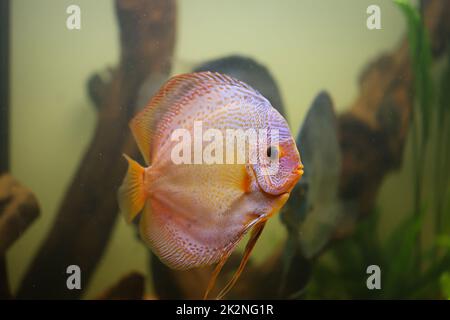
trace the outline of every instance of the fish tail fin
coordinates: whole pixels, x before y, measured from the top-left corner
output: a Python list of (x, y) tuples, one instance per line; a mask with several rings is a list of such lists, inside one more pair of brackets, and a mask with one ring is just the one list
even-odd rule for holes
[(126, 155), (123, 155), (128, 162), (128, 171), (118, 191), (118, 201), (120, 210), (125, 216), (127, 222), (130, 223), (143, 208), (147, 197), (144, 186), (144, 173), (145, 169), (138, 163)]
[(233, 287), (240, 276), (246, 265), (250, 257), (252, 251), (264, 228), (267, 221), (262, 221), (255, 226), (252, 230), (250, 238), (246, 246), (243, 257), (240, 264), (238, 268), (230, 280), (225, 287), (221, 290), (216, 299), (219, 300), (223, 298)]

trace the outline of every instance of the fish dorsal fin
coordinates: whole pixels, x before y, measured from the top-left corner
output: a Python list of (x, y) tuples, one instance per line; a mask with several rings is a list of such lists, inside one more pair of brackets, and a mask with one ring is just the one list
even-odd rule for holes
[(203, 72), (177, 75), (168, 80), (151, 99), (147, 106), (138, 113), (130, 122), (130, 127), (140, 150), (147, 164), (150, 164), (152, 157), (152, 141), (158, 121), (162, 119), (167, 113), (174, 115), (178, 113), (182, 106), (197, 96), (201, 96), (213, 88), (219, 86), (232, 86), (237, 87), (250, 94), (262, 97), (258, 92), (246, 84), (240, 81), (226, 75), (209, 72)]

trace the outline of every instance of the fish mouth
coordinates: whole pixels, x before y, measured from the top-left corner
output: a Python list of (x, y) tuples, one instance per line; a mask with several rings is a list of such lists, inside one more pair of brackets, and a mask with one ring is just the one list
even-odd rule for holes
[(299, 179), (303, 176), (304, 172), (304, 167), (302, 163), (301, 162), (295, 170), (293, 170), (293, 172), (294, 174), (299, 176), (299, 178), (297, 179)]
[(301, 163), (296, 169), (292, 171), (292, 174), (288, 180), (287, 184), (286, 185), (288, 191), (287, 191), (289, 194), (304, 174), (303, 166)]
[(291, 189), (293, 189), (297, 183), (302, 177), (304, 173), (304, 167), (302, 163), (299, 163), (298, 167), (292, 172), (293, 174), (292, 185)]
[[(298, 163), (300, 164), (294, 170), (293, 169), (291, 174), (287, 180), (284, 188), (282, 189), (287, 190), (285, 193), (290, 193), (295, 186), (302, 177), (304, 173), (304, 167), (302, 163)], [(279, 193), (282, 194), (284, 193)]]

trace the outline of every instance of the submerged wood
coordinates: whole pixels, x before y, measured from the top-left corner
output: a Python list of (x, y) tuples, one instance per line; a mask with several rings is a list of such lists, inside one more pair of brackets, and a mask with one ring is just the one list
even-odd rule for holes
[[(0, 1), (0, 86), (0, 174), (9, 171), (9, 164), (10, 160), (9, 155), (9, 127), (10, 92), (10, 23), (10, 0)], [(6, 260), (4, 255), (0, 253), (0, 299), (6, 299), (10, 297), (10, 293), (8, 281)]]
[(6, 253), (7, 249), (17, 240), (34, 221), (39, 215), (39, 205), (37, 200), (33, 193), (27, 188), (21, 184), (9, 174), (0, 175), (0, 256)]
[(12, 293), (10, 292), (5, 254), (14, 242), (20, 238), (25, 231), (35, 220), (39, 215), (40, 211), (38, 201), (32, 192), (27, 188), (21, 184), (10, 174), (3, 174), (0, 178), (0, 299), (7, 299), (12, 298)]
[(145, 290), (145, 276), (137, 272), (132, 272), (122, 277), (119, 281), (96, 298), (100, 300), (140, 300), (144, 298)]
[(4, 255), (0, 255), (0, 300), (7, 300), (12, 298), (12, 296), (9, 283), (7, 269), (6, 260)]
[[(151, 73), (168, 74), (170, 70), (175, 38), (175, 0), (116, 0), (116, 10), (120, 33), (121, 54), (119, 66), (114, 72), (101, 101), (95, 133), (65, 194), (52, 227), (32, 262), (20, 286), (17, 298), (37, 298), (41, 299), (54, 298), (63, 299), (80, 297), (87, 286), (98, 264), (110, 239), (111, 233), (117, 219), (118, 210), (116, 192), (126, 171), (126, 163), (121, 156), (124, 152), (134, 157), (138, 156), (136, 148), (128, 127), (128, 121), (135, 112), (136, 100), (140, 86)], [(80, 266), (82, 274), (82, 290), (68, 290), (65, 283), (67, 266), (74, 264)]]

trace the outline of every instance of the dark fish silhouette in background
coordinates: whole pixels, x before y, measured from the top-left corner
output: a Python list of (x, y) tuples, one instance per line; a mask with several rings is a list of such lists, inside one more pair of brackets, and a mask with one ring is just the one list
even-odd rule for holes
[[(339, 145), (337, 120), (332, 101), (327, 92), (320, 92), (314, 100), (309, 110), (297, 137), (296, 142), (300, 150), (305, 170), (303, 177), (295, 187), (288, 202), (282, 211), (280, 216), (288, 231), (288, 238), (285, 250), (283, 279), (290, 272), (302, 272), (302, 270), (290, 270), (291, 266), (299, 264), (292, 261), (298, 258), (299, 252), (303, 262), (303, 267), (309, 270), (310, 266), (308, 261), (315, 257), (324, 247), (334, 234), (336, 226), (342, 222), (345, 214), (345, 218), (354, 211), (351, 204), (342, 202), (338, 197), (339, 180), (341, 169), (341, 153)], [(308, 279), (302, 284), (298, 284), (297, 294), (301, 291)], [(281, 292), (288, 285), (282, 281)]]

